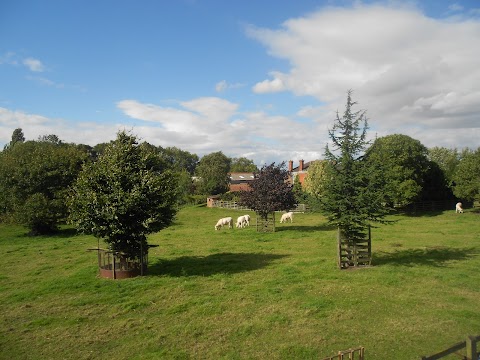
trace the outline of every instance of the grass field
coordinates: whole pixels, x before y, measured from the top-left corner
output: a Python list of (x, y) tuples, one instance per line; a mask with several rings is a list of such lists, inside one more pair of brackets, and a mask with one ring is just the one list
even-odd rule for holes
[(119, 281), (97, 278), (96, 254), (86, 249), (97, 246), (97, 239), (77, 234), (66, 227), (59, 236), (33, 238), (25, 235), (25, 229), (0, 224), (0, 302), (1, 306), (0, 359), (318, 359), (352, 347), (365, 346), (367, 359), (414, 359), (445, 349), (469, 335), (480, 335), (480, 215), (471, 211), (459, 215), (453, 211), (417, 216), (393, 215), (394, 225), (383, 225), (372, 230), (373, 266), (365, 269), (339, 271), (336, 266), (336, 233), (319, 214), (296, 214), (293, 224), (277, 224), (276, 233), (257, 233), (254, 228), (214, 231), (216, 219), (226, 216), (236, 217), (244, 213), (198, 206), (186, 208), (179, 213), (173, 226), (149, 237), (149, 242), (160, 246), (150, 250), (149, 276)]

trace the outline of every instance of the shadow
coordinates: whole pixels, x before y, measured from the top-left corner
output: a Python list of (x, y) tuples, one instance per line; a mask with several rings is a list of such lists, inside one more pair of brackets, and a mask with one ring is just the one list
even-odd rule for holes
[(460, 248), (438, 247), (428, 247), (430, 248), (418, 249), (395, 250), (397, 251), (390, 253), (381, 252), (372, 254), (372, 264), (375, 266), (389, 265), (400, 266), (416, 266), (420, 265), (434, 267), (438, 267), (447, 266), (447, 261), (457, 261), (466, 260), (478, 256), (479, 251), (475, 248)]
[(287, 224), (281, 224), (275, 225), (275, 232), (288, 231), (308, 232), (323, 231), (328, 231), (335, 230), (337, 227), (334, 225), (330, 225), (326, 223), (314, 226), (294, 225), (290, 225), (289, 223)]
[(445, 210), (431, 210), (429, 211), (398, 211), (397, 214), (406, 216), (411, 217), (434, 217), (439, 216), (443, 214)]
[(193, 276), (211, 276), (217, 274), (230, 274), (256, 270), (264, 267), (276, 260), (286, 257), (287, 255), (268, 254), (256, 253), (219, 253), (206, 256), (185, 256), (170, 260), (161, 260), (155, 263), (148, 265), (148, 275), (153, 276), (165, 275), (174, 277)]

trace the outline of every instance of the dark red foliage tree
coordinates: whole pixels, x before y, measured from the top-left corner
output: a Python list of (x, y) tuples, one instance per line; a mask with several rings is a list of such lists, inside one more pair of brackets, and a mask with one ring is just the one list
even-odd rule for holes
[(239, 203), (255, 211), (262, 219), (266, 220), (269, 214), (275, 211), (289, 210), (296, 205), (296, 201), (293, 191), (293, 186), (289, 181), (289, 174), (285, 167), (285, 162), (283, 162), (276, 166), (275, 163), (268, 165), (264, 165), (259, 171), (254, 173), (254, 179), (250, 184), (250, 191), (241, 191)]

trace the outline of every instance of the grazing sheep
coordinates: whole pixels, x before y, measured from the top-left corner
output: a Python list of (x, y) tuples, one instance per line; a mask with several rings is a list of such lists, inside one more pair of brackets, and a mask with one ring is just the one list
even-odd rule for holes
[(291, 224), (293, 221), (293, 212), (290, 212), (282, 214), (280, 221), (280, 223), (287, 222), (288, 219), (290, 219)]
[(241, 216), (237, 218), (236, 227), (239, 228), (243, 228), (245, 226), (246, 222), (245, 216)]
[(461, 201), (460, 203), (459, 201), (456, 205), (456, 213), (463, 213), (463, 209)]
[(233, 221), (231, 217), (226, 217), (218, 220), (217, 224), (215, 226), (215, 230), (219, 230), (222, 227), (228, 225), (229, 228), (233, 228)]
[(250, 225), (250, 215), (246, 214), (245, 216), (244, 214), (245, 221), (245, 225), (248, 226)]

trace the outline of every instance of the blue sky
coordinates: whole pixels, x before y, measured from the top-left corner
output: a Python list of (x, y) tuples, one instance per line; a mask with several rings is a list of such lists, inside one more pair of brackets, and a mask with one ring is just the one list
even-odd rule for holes
[(27, 139), (37, 139), (40, 135), (55, 134), (65, 141), (93, 145), (114, 139), (118, 130), (126, 129), (154, 145), (178, 147), (201, 156), (218, 150), (231, 157), (245, 156), (258, 164), (303, 159), (307, 161), (322, 157), (336, 110), (344, 111), (347, 89), (353, 89), (358, 108), (367, 110), (371, 137), (399, 133), (410, 135), (427, 146), (464, 147), (477, 148), (480, 144), (480, 1), (424, 1), (228, 1), (224, 0), (128, 1), (1, 0), (0, 5), (0, 147), (8, 142), (14, 129), (21, 127)]

